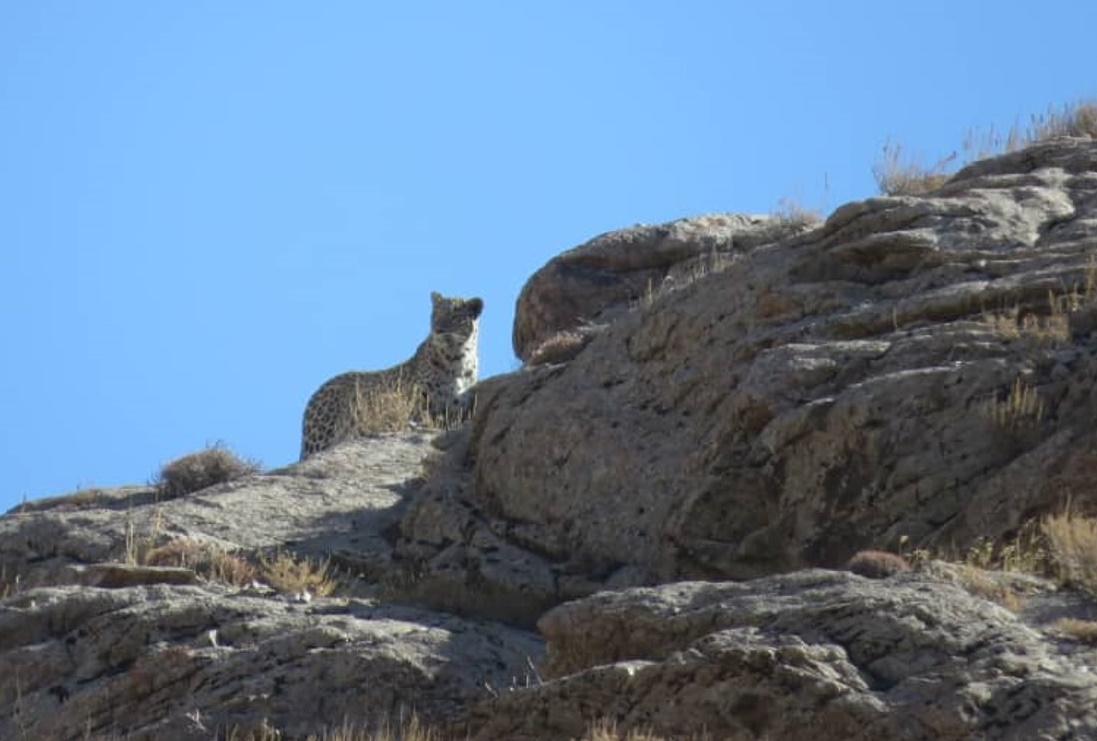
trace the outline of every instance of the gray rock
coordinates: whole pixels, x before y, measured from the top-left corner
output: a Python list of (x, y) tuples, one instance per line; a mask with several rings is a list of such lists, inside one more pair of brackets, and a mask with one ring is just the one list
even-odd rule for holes
[(154, 490), (132, 487), (59, 497), (22, 507), (0, 518), (0, 589), (14, 592), (0, 603), (0, 738), (69, 739), (117, 735), (133, 739), (206, 739), (235, 731), (239, 739), (267, 724), (294, 738), (340, 726), (345, 719), (377, 724), (415, 710), (426, 723), (446, 720), (488, 693), (484, 685), (505, 686), (541, 656), (542, 642), (533, 634), (499, 625), (354, 596), (324, 597), (304, 591), (284, 595), (257, 583), (234, 587), (201, 578), (190, 568), (118, 563), (124, 557), (177, 538), (213, 545), (247, 556), (279, 550), (299, 557), (328, 558), (342, 570), (343, 594), (380, 594), (390, 573), (393, 533), (422, 472), (422, 459), (431, 449), (427, 437), (411, 434), (351, 442), (284, 469), (220, 485), (167, 501), (157, 501)]
[[(756, 243), (722, 268), (625, 309), (572, 360), (491, 379), (479, 387), (478, 412), (466, 447), (451, 452), (451, 466), (463, 471), (463, 484), (417, 501), (406, 518), (400, 552), (413, 550), (429, 575), (444, 561), (451, 581), (484, 578), (491, 555), (517, 547), (528, 554), (526, 575), (503, 569), (495, 585), (549, 602), (591, 592), (624, 568), (637, 584), (696, 578), (745, 579), (812, 566), (839, 566), (863, 548), (942, 547), (963, 551), (979, 539), (1011, 533), (1026, 519), (1059, 509), (1067, 498), (1084, 511), (1097, 510), (1094, 491), (1076, 472), (1093, 469), (1097, 410), (1097, 361), (1092, 326), (1095, 227), (1097, 223), (1097, 141), (1061, 140), (966, 168), (930, 197), (878, 197), (841, 206), (820, 227), (781, 241)], [(639, 271), (668, 264), (674, 249), (626, 261), (646, 238), (642, 230), (597, 240), (550, 263), (547, 274), (606, 250)], [(568, 322), (531, 308), (515, 320), (519, 347)], [(689, 240), (668, 239), (667, 244), (736, 244), (732, 232), (698, 219)], [(530, 281), (518, 306), (544, 295), (541, 272)], [(1028, 411), (1008, 401), (1017, 385), (1034, 400)], [(555, 283), (564, 296), (545, 302), (564, 308), (571, 283)], [(575, 302), (587, 302), (588, 290), (580, 285)], [(1053, 314), (1048, 294), (1059, 297)]]
[(0, 708), (0, 738), (83, 739), (88, 734), (122, 734), (131, 739), (208, 739), (217, 734), (258, 728), (265, 722), (294, 738), (341, 724), (345, 718), (394, 719), (413, 709), (427, 722), (440, 722), (486, 694), (484, 682), (502, 686), (539, 654), (539, 642), (530, 634), (415, 609), (356, 600), (316, 599), (306, 606), (286, 600), (252, 596), (215, 585), (130, 587), (110, 590), (84, 587), (44, 587), (23, 592), (0, 602)]
[(927, 575), (903, 575), (880, 581), (843, 573), (813, 570), (737, 584), (679, 583), (598, 595), (557, 607), (542, 618), (539, 625), (548, 642), (545, 683), (481, 702), (471, 714), (474, 739), (576, 739), (591, 722), (609, 716), (621, 730), (644, 728), (678, 737), (694, 734), (723, 739), (1018, 739), (1089, 738), (1097, 736), (1097, 681), (1092, 650), (1083, 662), (1060, 651), (1055, 640), (1026, 625), (1011, 612)]
[(631, 303), (664, 286), (665, 282), (682, 283), (712, 268), (714, 262), (730, 261), (743, 252), (762, 244), (775, 242), (805, 230), (810, 224), (804, 221), (743, 214), (710, 214), (685, 218), (659, 225), (642, 224), (601, 235), (556, 257), (531, 277), (522, 290), (517, 301), (513, 338), (514, 352), (523, 360), (529, 360), (542, 343), (557, 334), (571, 330), (581, 331), (584, 325), (604, 322), (620, 315)]

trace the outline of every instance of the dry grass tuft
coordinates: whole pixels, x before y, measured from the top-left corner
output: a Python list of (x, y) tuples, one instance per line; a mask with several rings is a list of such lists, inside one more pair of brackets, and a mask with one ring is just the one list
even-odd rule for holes
[(1063, 618), (1056, 622), (1056, 627), (1075, 641), (1091, 646), (1097, 646), (1097, 621), (1083, 620), (1068, 618)]
[(1013, 537), (1000, 540), (985, 538), (979, 541), (967, 551), (960, 566), (959, 575), (965, 588), (974, 595), (993, 601), (1014, 612), (1020, 611), (1025, 606), (1025, 597), (1015, 589), (1016, 582), (1007, 577), (1008, 573), (1047, 574), (1049, 558), (1045, 540), (1037, 521), (1029, 521), (1019, 529)]
[(894, 574), (909, 571), (911, 566), (907, 559), (897, 554), (879, 550), (862, 550), (855, 554), (846, 564), (846, 569), (854, 573), (868, 578), (879, 579), (885, 578)]
[(199, 541), (191, 538), (179, 537), (164, 545), (153, 548), (145, 554), (145, 564), (157, 566), (173, 566), (189, 568), (207, 580), (238, 587), (249, 584), (259, 575), (256, 567), (245, 559), (214, 543)]
[[(338, 727), (311, 734), (306, 737), (306, 741), (443, 741), (443, 736), (438, 730), (425, 725), (413, 714), (410, 718), (394, 725), (388, 722), (383, 722), (377, 730), (370, 730), (363, 724), (346, 721)], [(234, 728), (223, 737), (228, 741), (284, 741), (285, 737), (282, 732), (263, 721), (257, 728)]]
[(590, 332), (585, 333), (577, 330), (562, 330), (540, 343), (531, 353), (525, 365), (534, 366), (567, 362), (575, 358), (589, 343), (593, 338), (594, 334)]
[(360, 386), (356, 389), (356, 397), (354, 413), (356, 428), (360, 435), (373, 435), (402, 431), (426, 413), (426, 406), (423, 395), (418, 387), (413, 384), (406, 385), (399, 380), (392, 388), (382, 389), (365, 389)]
[(257, 463), (241, 458), (220, 442), (201, 451), (178, 458), (164, 465), (154, 483), (161, 499), (171, 499), (193, 493), (212, 486), (234, 480), (260, 471), (260, 467)]
[(1058, 109), (1051, 107), (1046, 113), (1032, 116), (1029, 125), (1023, 135), (1016, 141), (1008, 143), (1012, 148), (1005, 151), (1014, 151), (1033, 143), (1037, 143), (1064, 136), (1082, 138), (1097, 139), (1097, 101), (1084, 100), (1071, 104), (1067, 104)]
[(1009, 393), (1005, 399), (991, 399), (984, 407), (984, 415), (998, 428), (1014, 431), (1028, 430), (1037, 426), (1043, 418), (1044, 405), (1039, 393), (1019, 376), (1012, 385)]
[(457, 412), (440, 416), (432, 414), (426, 395), (419, 385), (398, 378), (390, 387), (384, 388), (357, 387), (354, 414), (357, 435), (374, 436), (386, 433), (399, 432), (420, 424), (431, 429), (450, 429), (463, 421), (464, 415)]
[(1035, 574), (1047, 574), (1049, 559), (1045, 538), (1041, 532), (1038, 523), (1031, 521), (1021, 527), (1013, 538), (997, 541), (987, 538), (982, 539), (969, 549), (964, 558), (964, 564), (980, 569)]
[(1004, 136), (992, 128), (985, 134), (970, 131), (963, 139), (962, 154), (955, 152), (937, 162), (933, 167), (926, 167), (915, 160), (905, 160), (900, 146), (889, 143), (884, 146), (881, 160), (873, 166), (873, 174), (880, 192), (887, 195), (923, 195), (941, 186), (949, 179), (951, 167), (955, 162), (962, 165), (992, 156), (1015, 151), (1062, 136), (1097, 139), (1097, 101), (1083, 100), (1058, 107), (1050, 107), (1046, 113), (1031, 116), (1027, 126), (1014, 125)]
[(796, 199), (784, 197), (779, 199), (777, 207), (770, 215), (782, 225), (801, 228), (805, 228), (817, 225), (824, 220), (819, 210), (806, 208)]
[(290, 594), (308, 593), (315, 596), (330, 596), (339, 585), (331, 571), (330, 560), (319, 562), (308, 558), (298, 559), (287, 553), (279, 553), (270, 558), (259, 557), (260, 578), (279, 592)]
[(0, 599), (16, 594), (20, 590), (21, 584), (21, 576), (17, 573), (9, 573), (7, 565), (4, 565), (0, 567)]
[[(579, 741), (671, 741), (665, 737), (647, 730), (633, 729), (623, 734), (618, 730), (615, 721), (603, 719), (590, 725), (587, 731)], [(689, 741), (708, 741), (711, 737), (706, 734), (689, 736)]]
[(958, 156), (955, 152), (936, 163), (933, 167), (927, 168), (916, 161), (905, 159), (901, 145), (888, 143), (883, 146), (881, 159), (871, 168), (880, 193), (891, 196), (912, 195), (923, 195), (934, 191), (946, 182), (950, 176), (947, 172), (949, 166)]
[(1075, 588), (1097, 597), (1097, 518), (1073, 516), (1068, 513), (1048, 517), (1041, 523), (1041, 531), (1047, 540), (1052, 568), (1055, 578), (1064, 585)]
[(964, 588), (973, 595), (992, 601), (1015, 613), (1021, 611), (1025, 604), (1025, 599), (1010, 586), (995, 578), (994, 572), (985, 570), (969, 564), (961, 564), (959, 575), (963, 583)]

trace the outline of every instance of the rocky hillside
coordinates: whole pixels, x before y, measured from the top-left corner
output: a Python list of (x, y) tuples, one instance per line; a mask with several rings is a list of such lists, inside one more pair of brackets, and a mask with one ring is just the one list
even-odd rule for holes
[[(526, 368), (481, 383), (472, 423), (435, 440), (416, 432), (351, 442), (305, 462), (171, 497), (149, 486), (81, 493), (21, 506), (0, 523), (0, 739), (137, 738), (299, 738), (350, 719), (367, 725), (411, 710), (456, 738), (573, 739), (599, 718), (670, 737), (837, 739), (1097, 738), (1097, 652), (1060, 619), (1097, 620), (1093, 600), (1040, 578), (949, 565), (926, 554), (959, 556), (983, 542), (1005, 542), (1068, 504), (1076, 514), (1095, 514), (1097, 379), (1097, 141), (1060, 138), (969, 166), (927, 195), (874, 198), (841, 206), (824, 221), (716, 214), (614, 232), (563, 253), (530, 278), (519, 299), (513, 342)], [(916, 568), (877, 580), (841, 570), (852, 555), (867, 547), (918, 554)]]

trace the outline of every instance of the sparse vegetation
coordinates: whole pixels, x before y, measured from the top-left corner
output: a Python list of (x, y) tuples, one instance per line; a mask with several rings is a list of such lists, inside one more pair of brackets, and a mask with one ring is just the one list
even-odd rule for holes
[(897, 573), (909, 571), (911, 567), (907, 560), (898, 554), (880, 550), (862, 550), (857, 553), (848, 561), (846, 568), (852, 572), (870, 578), (878, 579), (887, 577)]
[(564, 330), (553, 335), (538, 345), (529, 356), (527, 366), (533, 366), (566, 362), (574, 359), (593, 337), (592, 333), (585, 333), (575, 330)]
[(1012, 586), (996, 577), (996, 572), (978, 567), (966, 563), (961, 565), (959, 575), (963, 583), (964, 588), (973, 595), (995, 602), (1013, 612), (1019, 612), (1024, 606), (1025, 600)]
[(307, 593), (314, 596), (330, 596), (337, 587), (337, 582), (331, 570), (330, 560), (317, 561), (307, 558), (298, 559), (290, 554), (280, 552), (271, 557), (260, 557), (259, 562), (260, 578), (279, 592), (290, 594)]
[(163, 511), (158, 506), (154, 513), (151, 526), (148, 532), (139, 534), (132, 520), (127, 517), (125, 528), (124, 553), (123, 562), (130, 565), (145, 565), (148, 553), (154, 548), (156, 541), (163, 530)]
[(1002, 337), (1008, 340), (1024, 339), (1032, 341), (1038, 346), (1057, 346), (1065, 343), (1072, 338), (1071, 315), (1092, 306), (1097, 298), (1097, 261), (1091, 259), (1079, 284), (1061, 292), (1049, 291), (1047, 298), (1047, 310), (1043, 312), (1028, 309), (1023, 311), (1019, 305), (1007, 310), (984, 314), (983, 321)]
[(185, 567), (193, 570), (200, 576), (208, 580), (233, 586), (242, 586), (250, 583), (259, 576), (256, 567), (246, 559), (212, 542), (200, 541), (192, 538), (180, 537), (158, 547), (153, 548), (146, 553), (144, 560), (148, 565)]
[(778, 202), (777, 208), (772, 212), (771, 216), (786, 226), (806, 228), (819, 223), (823, 220), (820, 211), (803, 207), (797, 199), (783, 197)]
[(884, 195), (920, 195), (931, 192), (941, 186), (951, 177), (954, 165), (962, 166), (974, 161), (999, 154), (1011, 152), (1061, 136), (1067, 136), (1097, 139), (1097, 101), (1083, 100), (1056, 108), (1051, 106), (1046, 113), (1032, 116), (1027, 126), (1015, 125), (1003, 136), (991, 128), (984, 136), (970, 131), (963, 139), (961, 152), (953, 152), (928, 168), (917, 160), (905, 157), (900, 145), (889, 142), (884, 145), (881, 159), (871, 168), (879, 190)]
[(1046, 518), (1041, 525), (1041, 531), (1047, 540), (1053, 576), (1063, 585), (1077, 589), (1097, 598), (1097, 518), (1076, 516), (1065, 513)]
[(1056, 622), (1056, 627), (1073, 640), (1091, 646), (1097, 646), (1097, 621), (1075, 619), (1071, 618), (1063, 618)]
[(907, 195), (923, 195), (936, 189), (945, 183), (950, 177), (948, 173), (949, 166), (958, 156), (955, 152), (940, 160), (931, 167), (926, 167), (915, 160), (905, 159), (901, 145), (888, 142), (884, 145), (881, 159), (871, 168), (879, 190), (882, 194), (894, 196)]
[(666, 274), (661, 281), (649, 280), (642, 296), (635, 302), (630, 303), (630, 308), (635, 308), (636, 304), (645, 309), (650, 307), (662, 296), (671, 292), (683, 289), (712, 273), (721, 272), (734, 263), (735, 257), (729, 253), (713, 250), (706, 254), (700, 255), (684, 263), (681, 269), (674, 269)]
[(1034, 522), (1023, 526), (1015, 536), (999, 541), (988, 538), (981, 538), (965, 553), (962, 560), (964, 564), (982, 570), (996, 570), (1027, 573), (1042, 573), (1046, 571), (1047, 560), (1046, 553), (1038, 528)]
[(164, 465), (154, 483), (161, 499), (171, 499), (193, 493), (212, 486), (234, 480), (260, 471), (260, 467), (257, 463), (241, 458), (220, 442), (201, 451), (183, 456)]
[(98, 506), (105, 500), (106, 494), (102, 489), (93, 487), (79, 489), (69, 494), (43, 498), (30, 502), (25, 499), (11, 511), (15, 513), (22, 513), (42, 511), (60, 508), (88, 508)]
[(13, 595), (19, 591), (21, 579), (19, 574), (9, 573), (7, 566), (0, 566), (0, 599)]
[[(384, 723), (375, 731), (368, 730), (366, 724), (347, 722), (333, 729), (326, 729), (317, 734), (310, 734), (306, 741), (447, 741), (448, 737), (439, 730), (423, 723), (413, 714), (408, 720), (396, 724)], [(578, 741), (672, 741), (672, 739), (643, 730), (634, 729), (624, 733), (618, 731), (615, 721), (604, 719), (590, 724), (588, 729)], [(246, 729), (235, 728), (224, 736), (229, 741), (282, 741), (285, 737), (279, 730), (264, 722), (258, 728)], [(695, 735), (681, 741), (709, 741), (709, 735)]]
[(1006, 399), (992, 399), (986, 403), (984, 412), (988, 419), (998, 428), (1015, 431), (1030, 429), (1040, 423), (1044, 413), (1044, 404), (1038, 392), (1019, 376), (1014, 380)]
[(367, 436), (402, 431), (416, 423), (432, 429), (449, 429), (461, 420), (432, 415), (427, 400), (427, 396), (417, 384), (397, 380), (390, 388), (357, 388), (354, 412), (355, 423), (358, 434)]

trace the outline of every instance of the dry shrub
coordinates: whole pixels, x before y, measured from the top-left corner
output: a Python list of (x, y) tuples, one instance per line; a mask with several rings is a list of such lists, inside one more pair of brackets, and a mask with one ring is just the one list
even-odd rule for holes
[(233, 586), (241, 586), (249, 584), (257, 577), (257, 569), (250, 562), (214, 543), (200, 541), (190, 538), (180, 537), (149, 551), (144, 558), (148, 565), (187, 567), (208, 580)]
[(593, 338), (593, 334), (570, 330), (563, 330), (550, 337), (538, 345), (531, 353), (527, 362), (527, 366), (533, 366), (566, 362), (575, 358), (579, 353)]
[(777, 208), (771, 213), (772, 217), (783, 225), (801, 228), (807, 228), (821, 223), (823, 219), (819, 210), (806, 208), (796, 199), (783, 196), (778, 202)]
[(1068, 618), (1063, 618), (1056, 622), (1056, 627), (1071, 638), (1077, 642), (1092, 646), (1097, 646), (1097, 621), (1083, 620)]
[(959, 575), (965, 589), (971, 594), (994, 602), (1013, 612), (1019, 612), (1025, 606), (1025, 599), (1014, 590), (1012, 586), (996, 577), (995, 573), (969, 564), (961, 564)]
[(880, 192), (889, 196), (912, 195), (923, 195), (934, 191), (946, 182), (950, 176), (946, 171), (948, 167), (958, 156), (954, 153), (941, 160), (931, 168), (927, 168), (913, 160), (905, 160), (901, 146), (897, 144), (888, 143), (883, 146), (881, 159), (873, 165), (872, 172)]
[[(413, 713), (410, 717), (394, 724), (390, 722), (382, 722), (376, 730), (368, 730), (368, 724), (344, 721), (340, 726), (307, 735), (306, 741), (443, 741), (443, 736), (438, 730), (423, 724)], [(264, 720), (260, 725), (252, 727), (236, 727), (223, 736), (228, 741), (282, 741), (286, 738), (279, 730), (271, 726)]]
[(953, 163), (965, 164), (1002, 153), (1015, 152), (1028, 146), (1063, 136), (1097, 139), (1097, 101), (1081, 100), (1058, 107), (1050, 107), (1046, 113), (1031, 116), (1027, 126), (1013, 125), (1004, 136), (991, 127), (985, 134), (971, 131), (965, 135), (962, 145), (963, 157), (955, 152), (937, 162), (933, 167), (926, 167), (913, 160), (904, 161), (900, 145), (889, 144), (884, 145), (882, 159), (871, 168), (880, 192), (889, 195), (920, 195), (931, 192), (945, 183), (951, 176), (949, 171)]
[(29, 501), (24, 501), (11, 510), (13, 514), (44, 511), (59, 508), (71, 509), (90, 508), (100, 506), (108, 499), (107, 494), (102, 489), (93, 487), (80, 489), (72, 493)]
[(330, 559), (321, 562), (306, 558), (299, 560), (287, 553), (277, 553), (272, 558), (260, 557), (259, 562), (261, 579), (279, 592), (293, 594), (305, 592), (317, 596), (330, 596), (337, 587), (337, 582), (331, 572)]
[(1046, 539), (1042, 533), (1038, 521), (1030, 520), (1021, 526), (1013, 537), (996, 540), (989, 538), (982, 538), (973, 545), (964, 556), (964, 563), (977, 569), (1038, 574), (1047, 574), (1049, 561)]
[(1097, 597), (1097, 518), (1073, 516), (1068, 513), (1048, 517), (1042, 522), (1041, 531), (1047, 538), (1052, 566), (1055, 576), (1063, 585), (1073, 587)]
[(360, 385), (356, 390), (356, 396), (354, 414), (356, 428), (359, 434), (373, 435), (404, 430), (425, 411), (423, 397), (417, 386), (397, 382), (392, 388), (376, 389), (363, 389)]
[(1065, 105), (1059, 109), (1050, 108), (1046, 114), (1032, 116), (1028, 129), (1016, 148), (1022, 148), (1028, 144), (1045, 141), (1062, 136), (1097, 139), (1097, 101), (1085, 100)]
[(201, 451), (178, 458), (164, 465), (154, 483), (162, 499), (171, 499), (193, 493), (212, 486), (234, 480), (260, 471), (260, 467), (257, 463), (241, 458), (220, 442)]
[(1031, 429), (1037, 426), (1043, 418), (1044, 408), (1043, 402), (1038, 392), (1020, 377), (1014, 380), (1006, 399), (992, 399), (984, 406), (984, 415), (997, 427), (1005, 430), (1018, 431)]
[(412, 715), (410, 719), (400, 722), (396, 725), (386, 722), (376, 731), (367, 731), (353, 724), (345, 723), (340, 728), (325, 732), (320, 735), (310, 735), (307, 741), (442, 741), (443, 737), (439, 731), (420, 722), (417, 716)]
[(857, 553), (847, 562), (846, 569), (854, 573), (868, 578), (879, 579), (885, 578), (894, 574), (909, 571), (911, 567), (909, 562), (900, 555), (880, 550), (862, 550)]
[[(624, 734), (618, 730), (615, 722), (607, 719), (602, 719), (591, 724), (580, 741), (669, 741), (671, 740), (647, 730), (633, 729)], [(708, 741), (711, 737), (706, 734), (700, 735), (695, 734), (688, 737), (690, 741)]]
[(1026, 313), (1022, 315), (1017, 308), (1007, 311), (983, 315), (983, 322), (1004, 340), (1026, 339), (1030, 341), (1038, 347), (1056, 346), (1064, 344), (1071, 339), (1070, 319), (1068, 312), (1056, 311), (1046, 316), (1033, 313)]
[(17, 573), (9, 573), (7, 565), (0, 565), (0, 599), (16, 594), (20, 589), (21, 576)]
[(425, 393), (419, 385), (398, 379), (393, 383), (382, 388), (357, 386), (354, 412), (355, 428), (358, 435), (374, 436), (386, 433), (399, 432), (417, 424), (433, 429), (448, 429), (460, 423), (465, 415), (456, 410), (447, 410), (443, 416), (433, 415)]

